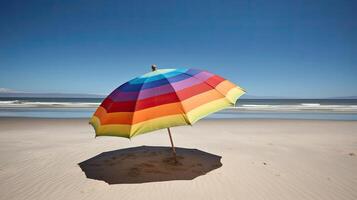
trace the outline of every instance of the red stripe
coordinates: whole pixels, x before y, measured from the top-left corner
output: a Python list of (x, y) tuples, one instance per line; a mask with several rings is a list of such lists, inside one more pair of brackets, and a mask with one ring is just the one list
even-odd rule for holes
[(192, 86), (179, 91), (156, 96), (137, 101), (117, 102), (112, 101), (108, 96), (102, 103), (101, 106), (106, 109), (108, 113), (117, 112), (132, 112), (148, 108), (170, 103), (179, 102), (194, 96), (210, 90), (216, 86), (224, 80), (226, 80), (218, 76), (213, 76), (207, 80), (203, 83)]
[(215, 87), (220, 83), (225, 80), (225, 79), (217, 75), (216, 75), (214, 76), (213, 76), (206, 80), (205, 82), (210, 85), (214, 87)]

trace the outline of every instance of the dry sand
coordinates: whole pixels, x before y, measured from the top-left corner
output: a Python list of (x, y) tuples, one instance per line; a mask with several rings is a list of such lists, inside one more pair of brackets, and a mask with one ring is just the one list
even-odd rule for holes
[(0, 118), (0, 199), (8, 200), (13, 199), (77, 199), (239, 199), (288, 199), (357, 200), (357, 122), (337, 121), (280, 120), (207, 120), (199, 122), (193, 126), (171, 128), (178, 150), (180, 165), (174, 165), (170, 159), (170, 149), (162, 147), (170, 145), (168, 136), (165, 130), (139, 136), (130, 140), (113, 137), (102, 137), (94, 138), (93, 130), (84, 119), (65, 120), (61, 119)]

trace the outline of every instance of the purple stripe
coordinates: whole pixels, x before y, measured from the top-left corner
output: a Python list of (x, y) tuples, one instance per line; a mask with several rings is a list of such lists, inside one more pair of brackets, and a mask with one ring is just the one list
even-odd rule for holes
[(111, 93), (108, 97), (109, 98), (114, 101), (131, 101), (137, 99), (138, 93), (139, 92), (122, 92), (118, 89), (117, 89)]
[(154, 96), (155, 96), (168, 93), (175, 92), (175, 91), (170, 84), (168, 84), (154, 88), (146, 89), (141, 91), (139, 96), (138, 98), (139, 100), (147, 98)]
[(203, 81), (204, 81), (213, 76), (215, 75), (211, 73), (206, 71), (204, 71), (194, 76), (195, 77), (198, 79), (202, 80)]
[(182, 81), (176, 82), (170, 85), (172, 85), (172, 87), (176, 90), (174, 91), (178, 91), (194, 85), (202, 83), (203, 81), (200, 80), (194, 77), (191, 77), (187, 79)]
[(215, 75), (208, 72), (202, 72), (194, 76), (187, 79), (169, 84), (167, 84), (158, 87), (141, 90), (140, 95), (139, 92), (124, 92), (117, 90), (113, 91), (109, 96), (110, 99), (116, 102), (120, 102), (138, 100), (146, 99), (147, 98), (164, 94), (170, 93), (184, 89), (203, 82)]

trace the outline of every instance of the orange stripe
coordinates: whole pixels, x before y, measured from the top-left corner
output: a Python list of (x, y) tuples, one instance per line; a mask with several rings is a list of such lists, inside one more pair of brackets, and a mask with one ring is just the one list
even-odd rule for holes
[(165, 104), (163, 105), (154, 107), (138, 111), (136, 111), (134, 115), (133, 124), (134, 124), (145, 121), (160, 117), (171, 115), (175, 115), (180, 114), (185, 115), (185, 113), (182, 109), (181, 105), (181, 101), (176, 103)]
[[(173, 115), (182, 114), (186, 116), (186, 113), (200, 106), (210, 102), (218, 99), (225, 98), (225, 95), (233, 88), (237, 86), (228, 81), (224, 81), (217, 85), (216, 88), (200, 94), (196, 95), (181, 102), (166, 104), (145, 109), (134, 112), (120, 112), (108, 113), (104, 108), (100, 106), (97, 110), (94, 115), (99, 118), (102, 125), (111, 124), (120, 124), (133, 125), (145, 121), (165, 116)], [(183, 106), (184, 110), (181, 110)]]
[(185, 114), (183, 110), (181, 108), (181, 102), (177, 102), (177, 103), (166, 104), (134, 112), (125, 112), (107, 113), (107, 112), (103, 107), (99, 107), (97, 111), (94, 115), (100, 119), (102, 125), (107, 124), (127, 124), (129, 125), (138, 123), (156, 118), (170, 115)]
[(221, 98), (225, 98), (227, 94), (232, 88), (236, 87), (235, 85), (228, 81), (224, 81), (217, 85), (215, 89), (200, 94), (190, 98), (182, 102), (182, 104), (186, 112), (186, 113), (202, 105)]
[(183, 106), (186, 112), (188, 112), (195, 108), (200, 106), (208, 102), (210, 102), (218, 99), (223, 98), (222, 94), (221, 94), (215, 90), (211, 90), (206, 92), (205, 92), (190, 98), (182, 102), (182, 106)]
[(232, 88), (236, 87), (236, 85), (227, 80), (226, 80), (222, 82), (218, 85), (217, 85), (215, 89), (224, 95), (228, 95), (227, 94)]
[(99, 118), (101, 122), (101, 124), (131, 124), (132, 120), (133, 112), (120, 112), (112, 113), (108, 114), (106, 110), (101, 106), (100, 105), (94, 115), (95, 116)]

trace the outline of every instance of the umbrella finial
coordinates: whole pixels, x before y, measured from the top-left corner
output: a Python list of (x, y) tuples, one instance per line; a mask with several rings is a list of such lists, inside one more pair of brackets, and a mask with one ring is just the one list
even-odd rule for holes
[(154, 64), (151, 66), (152, 70), (152, 71), (156, 71), (157, 70), (157, 66)]

